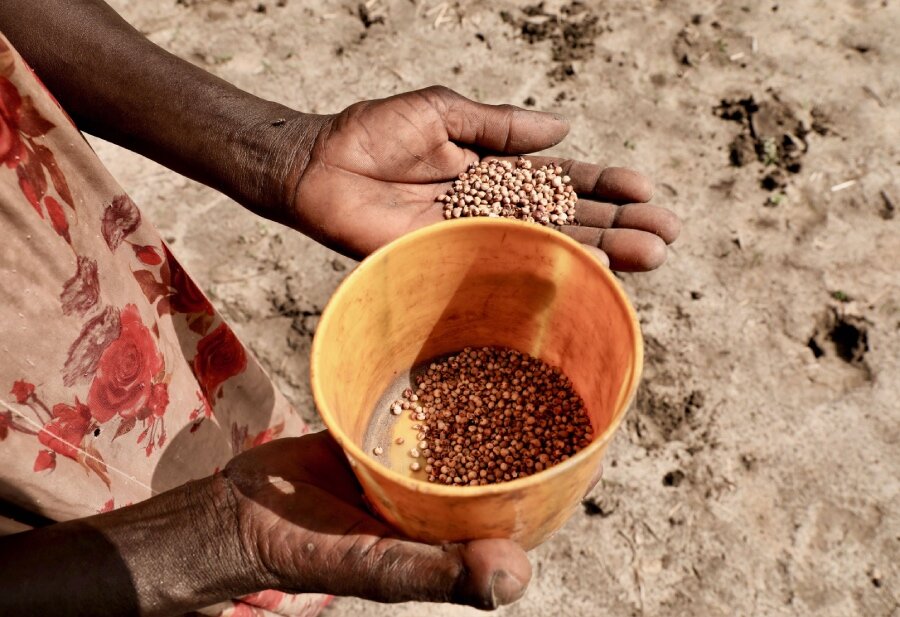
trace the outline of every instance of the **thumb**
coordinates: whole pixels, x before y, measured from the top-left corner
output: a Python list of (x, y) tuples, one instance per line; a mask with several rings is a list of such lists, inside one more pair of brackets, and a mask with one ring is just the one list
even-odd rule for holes
[(394, 539), (381, 539), (368, 550), (357, 554), (357, 558), (342, 560), (342, 575), (331, 593), (342, 595), (353, 595), (381, 602), (429, 601), (463, 604), (482, 609), (493, 609), (516, 601), (523, 595), (531, 577), (531, 566), (524, 551), (512, 540), (488, 539), (441, 547)]
[(443, 86), (434, 86), (421, 92), (441, 114), (450, 139), (462, 145), (469, 145), (499, 153), (522, 154), (546, 149), (562, 141), (569, 131), (569, 123), (562, 115), (527, 110), (511, 105), (491, 105), (475, 102)]

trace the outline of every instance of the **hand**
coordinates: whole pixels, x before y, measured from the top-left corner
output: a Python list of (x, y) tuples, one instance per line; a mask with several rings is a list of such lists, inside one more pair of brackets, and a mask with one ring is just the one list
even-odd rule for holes
[[(448, 190), (453, 179), (483, 154), (516, 155), (542, 150), (561, 142), (569, 130), (568, 121), (557, 115), (524, 110), (511, 106), (493, 106), (476, 103), (444, 87), (433, 87), (379, 100), (360, 102), (320, 122), (305, 168), (288, 173), (289, 221), (308, 235), (337, 250), (360, 257), (408, 231), (443, 220), (442, 205), (434, 199)], [(536, 166), (552, 163), (562, 166), (580, 197), (575, 214), (580, 226), (565, 226), (560, 230), (590, 246), (615, 269), (629, 271), (654, 269), (666, 259), (666, 245), (678, 237), (680, 220), (669, 210), (643, 203), (653, 196), (650, 180), (633, 170), (544, 157), (533, 157)]]
[(318, 592), (339, 595), (352, 595), (383, 602), (423, 601), (454, 602), (486, 609), (515, 601), (524, 593), (532, 572), (524, 551), (510, 540), (480, 540), (461, 545), (433, 546), (407, 541), (366, 512), (359, 487), (340, 448), (325, 431), (304, 437), (278, 440), (250, 450), (232, 460), (222, 473), (234, 496), (233, 510), (245, 552), (261, 575), (260, 584), (292, 592)]

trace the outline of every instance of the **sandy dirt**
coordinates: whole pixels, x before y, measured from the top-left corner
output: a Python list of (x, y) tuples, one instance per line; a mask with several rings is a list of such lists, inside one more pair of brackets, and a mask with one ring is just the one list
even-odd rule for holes
[[(533, 552), (534, 581), (523, 601), (500, 612), (504, 616), (761, 615), (900, 616), (900, 157), (900, 7), (894, 1), (703, 2), (699, 0), (547, 3), (541, 9), (514, 2), (374, 0), (363, 6), (350, 1), (115, 0), (113, 4), (155, 42), (244, 88), (307, 111), (332, 112), (354, 102), (440, 82), (485, 102), (512, 102), (565, 113), (573, 124), (570, 138), (554, 150), (561, 155), (638, 168), (656, 179), (656, 201), (676, 210), (686, 223), (667, 265), (655, 273), (622, 276), (643, 323), (647, 350), (645, 377), (634, 409), (608, 454), (605, 477), (586, 504), (557, 536)], [(221, 196), (127, 152), (95, 140), (96, 149), (296, 404), (315, 423), (307, 376), (310, 339), (327, 298), (353, 264), (291, 231), (259, 220)], [(329, 609), (328, 616), (476, 616), (474, 609), (413, 604), (389, 607), (344, 598)]]

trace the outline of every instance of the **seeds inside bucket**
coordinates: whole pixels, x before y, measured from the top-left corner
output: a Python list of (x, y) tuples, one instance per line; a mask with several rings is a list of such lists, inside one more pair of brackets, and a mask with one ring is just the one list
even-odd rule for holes
[(485, 347), (465, 349), (458, 353), (433, 362), (417, 377), (415, 390), (407, 388), (399, 402), (415, 399), (422, 409), (420, 424), (422, 439), (412, 456), (425, 458), (427, 480), (449, 485), (486, 485), (528, 476), (565, 460), (590, 443), (592, 436), (592, 427), (581, 398), (575, 391), (570, 381), (559, 369), (531, 356), (507, 348)]
[(575, 216), (577, 197), (568, 177), (559, 166), (544, 166), (534, 170), (531, 161), (520, 157), (516, 162), (493, 160), (473, 163), (466, 172), (460, 174), (447, 193), (436, 198), (443, 204), (445, 219), (482, 216), (512, 218), (547, 225), (576, 225)]

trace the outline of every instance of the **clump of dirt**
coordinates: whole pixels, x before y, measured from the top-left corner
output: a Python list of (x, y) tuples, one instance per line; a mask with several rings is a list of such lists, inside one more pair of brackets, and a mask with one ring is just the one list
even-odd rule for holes
[(817, 358), (821, 358), (830, 352), (849, 364), (868, 370), (865, 355), (869, 351), (868, 332), (868, 322), (864, 318), (847, 314), (832, 308), (827, 311), (817, 324), (814, 331), (806, 344)]
[(666, 473), (662, 479), (663, 486), (670, 487), (679, 487), (687, 475), (681, 469), (676, 469)]
[(883, 204), (879, 213), (882, 219), (886, 220), (890, 220), (894, 219), (896, 211), (895, 203), (886, 190), (882, 190), (880, 194)]
[(582, 1), (574, 0), (555, 12), (546, 11), (544, 2), (523, 7), (516, 16), (507, 11), (501, 11), (500, 16), (502, 20), (517, 29), (521, 37), (530, 44), (546, 41), (551, 41), (552, 59), (555, 65), (548, 73), (552, 81), (559, 82), (572, 78), (576, 73), (574, 62), (590, 58), (593, 54), (595, 46), (594, 42), (603, 30), (598, 17), (591, 12)]
[(718, 21), (713, 20), (707, 24), (702, 15), (693, 15), (690, 24), (681, 29), (676, 36), (672, 49), (676, 59), (682, 66), (698, 68), (705, 64), (716, 66), (725, 66), (743, 58), (747, 55), (747, 37), (740, 32), (730, 28), (724, 28)]
[(592, 517), (606, 518), (612, 515), (619, 507), (619, 499), (609, 490), (605, 490), (596, 496), (586, 498), (581, 502), (585, 515)]
[(386, 23), (384, 15), (374, 13), (365, 3), (359, 3), (357, 7), (357, 15), (365, 29), (369, 29), (373, 25)]
[[(783, 190), (788, 184), (790, 175), (799, 173), (802, 168), (802, 159), (808, 150), (807, 136), (811, 130), (797, 116), (790, 105), (780, 99), (777, 94), (772, 93), (769, 99), (759, 102), (752, 95), (742, 98), (724, 99), (713, 109), (720, 118), (740, 124), (741, 129), (729, 145), (729, 160), (736, 167), (744, 167), (755, 160), (764, 165), (760, 181), (761, 187), (771, 192)], [(828, 129), (821, 117), (815, 117), (816, 131), (822, 134), (828, 133)], [(769, 205), (776, 205), (777, 201), (770, 198)]]
[(697, 428), (701, 426), (700, 412), (706, 403), (703, 391), (693, 390), (684, 396), (672, 396), (658, 393), (649, 387), (644, 385), (638, 392), (634, 413), (629, 416), (628, 425), (640, 444), (649, 449), (660, 448), (673, 439), (684, 439)]
[(283, 286), (269, 292), (268, 297), (273, 312), (279, 316), (292, 318), (291, 328), (288, 334), (288, 346), (295, 349), (300, 345), (304, 344), (308, 346), (316, 330), (322, 311), (321, 307), (305, 299), (297, 281), (294, 277), (288, 275)]

